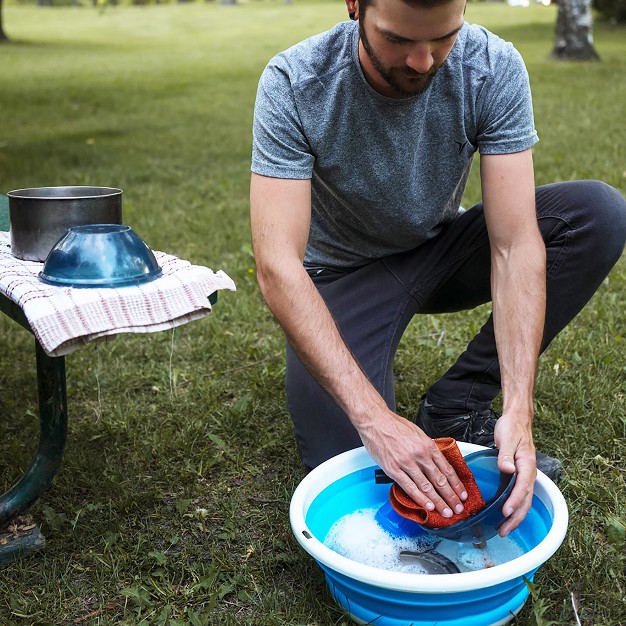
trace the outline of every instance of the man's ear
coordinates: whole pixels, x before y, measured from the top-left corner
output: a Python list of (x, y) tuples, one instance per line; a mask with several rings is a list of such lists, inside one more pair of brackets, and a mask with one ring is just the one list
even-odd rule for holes
[(345, 0), (348, 13), (349, 17), (353, 20), (358, 20), (359, 16), (358, 4), (358, 0)]

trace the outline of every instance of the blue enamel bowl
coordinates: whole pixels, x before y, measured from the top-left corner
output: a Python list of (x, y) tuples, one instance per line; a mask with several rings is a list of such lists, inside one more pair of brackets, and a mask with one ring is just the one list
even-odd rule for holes
[(53, 247), (46, 259), (39, 279), (45, 283), (57, 286), (92, 288), (120, 287), (138, 285), (154, 279), (161, 275), (161, 270), (152, 251), (145, 243), (129, 226), (114, 224), (96, 224), (69, 228)]

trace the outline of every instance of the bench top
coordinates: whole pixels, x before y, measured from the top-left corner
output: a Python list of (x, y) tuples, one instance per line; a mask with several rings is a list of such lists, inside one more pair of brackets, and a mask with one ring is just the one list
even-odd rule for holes
[(46, 285), (38, 279), (42, 263), (19, 260), (10, 254), (8, 197), (0, 193), (0, 297), (0, 310), (33, 332), (48, 356), (63, 356), (89, 341), (122, 333), (145, 333), (170, 329), (208, 315), (217, 299), (217, 291), (223, 289), (235, 291), (235, 283), (221, 270), (216, 273), (207, 267), (192, 265), (189, 261), (161, 252), (153, 251), (162, 270), (161, 277), (141, 285), (107, 289), (90, 288), (76, 289)]

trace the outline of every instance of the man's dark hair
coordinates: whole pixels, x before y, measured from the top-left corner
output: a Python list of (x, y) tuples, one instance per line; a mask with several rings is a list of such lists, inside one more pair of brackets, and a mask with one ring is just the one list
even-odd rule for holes
[[(452, 0), (403, 0), (406, 4), (419, 7), (430, 8), (437, 6), (448, 4)], [(359, 13), (361, 17), (364, 15), (367, 7), (375, 3), (377, 0), (363, 0), (359, 0)], [(379, 1), (385, 1), (383, 0), (378, 0)]]

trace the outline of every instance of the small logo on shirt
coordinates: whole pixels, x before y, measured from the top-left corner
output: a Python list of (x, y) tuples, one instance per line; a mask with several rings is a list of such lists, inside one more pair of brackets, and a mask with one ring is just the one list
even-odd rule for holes
[(461, 154), (468, 143), (468, 141), (466, 140), (462, 142), (458, 141), (455, 140), (454, 143), (458, 145), (459, 148), (458, 153)]

